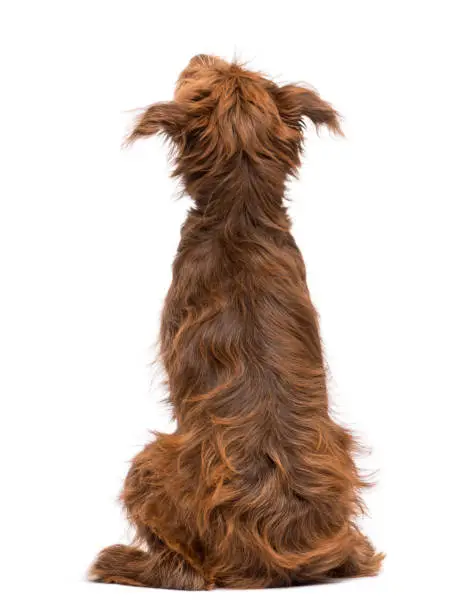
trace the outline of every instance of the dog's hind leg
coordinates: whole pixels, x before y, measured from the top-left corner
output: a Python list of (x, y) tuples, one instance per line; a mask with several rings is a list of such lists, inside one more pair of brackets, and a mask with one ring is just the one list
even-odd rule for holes
[(374, 576), (379, 573), (382, 562), (384, 558), (384, 554), (376, 552), (370, 541), (364, 535), (357, 531), (357, 535), (356, 542), (345, 561), (340, 565), (332, 570), (329, 574), (331, 578), (348, 578), (357, 577)]
[(92, 581), (138, 586), (185, 590), (204, 590), (210, 588), (203, 577), (178, 553), (169, 549), (163, 542), (157, 539), (155, 547), (148, 551), (143, 550), (130, 546), (116, 545), (103, 549), (99, 554), (89, 571), (88, 578)]
[[(200, 590), (212, 588), (212, 580), (205, 578), (201, 570), (200, 552), (189, 556), (191, 545), (182, 547), (180, 543), (189, 542), (194, 539), (186, 527), (183, 516), (178, 516), (176, 506), (165, 493), (162, 481), (157, 477), (157, 472), (174, 473), (174, 455), (172, 469), (159, 468), (158, 441), (146, 446), (144, 450), (136, 456), (126, 478), (121, 498), (131, 522), (136, 529), (136, 543), (142, 543), (143, 547), (119, 545), (111, 546), (101, 551), (89, 571), (89, 579), (94, 581), (183, 590)], [(157, 536), (151, 525), (155, 525), (159, 529), (159, 513), (173, 532), (168, 534), (160, 531), (161, 538)]]

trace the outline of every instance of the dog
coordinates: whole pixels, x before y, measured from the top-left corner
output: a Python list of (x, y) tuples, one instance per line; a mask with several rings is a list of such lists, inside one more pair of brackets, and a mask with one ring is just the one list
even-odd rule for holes
[(127, 142), (161, 133), (171, 142), (175, 172), (195, 204), (184, 223), (161, 321), (160, 358), (166, 372), (171, 406), (178, 427), (173, 434), (161, 433), (134, 458), (120, 497), (137, 535), (132, 546), (117, 545), (102, 549), (88, 573), (91, 581), (185, 590), (206, 590), (218, 587), (245, 589), (309, 584), (341, 578), (377, 575), (383, 558), (356, 525), (364, 509), (360, 491), (370, 484), (360, 474), (353, 458), (359, 447), (351, 433), (331, 418), (317, 313), (310, 298), (303, 259), (290, 231), (290, 220), (284, 205), (285, 181), (299, 169), (303, 144), (303, 129), (307, 121), (341, 135), (338, 113), (313, 90), (297, 85), (278, 86), (263, 75), (214, 56), (200, 55), (193, 57), (178, 79), (173, 101), (154, 104), (141, 113)]

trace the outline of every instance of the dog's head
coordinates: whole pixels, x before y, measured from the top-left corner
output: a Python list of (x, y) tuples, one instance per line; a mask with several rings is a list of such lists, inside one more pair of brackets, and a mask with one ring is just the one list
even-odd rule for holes
[(334, 132), (341, 133), (337, 114), (331, 105), (321, 99), (315, 91), (296, 85), (279, 86), (259, 73), (247, 70), (241, 64), (227, 62), (215, 56), (199, 55), (193, 57), (178, 79), (173, 101), (157, 103), (147, 108), (139, 117), (127, 142), (162, 132), (174, 145), (176, 168), (174, 174), (181, 177), (189, 194), (195, 198), (205, 195), (221, 179), (236, 167), (242, 169), (249, 165), (256, 171), (283, 182), (286, 176), (295, 172), (300, 163), (303, 140), (303, 128), (307, 118), (317, 126), (325, 125)]

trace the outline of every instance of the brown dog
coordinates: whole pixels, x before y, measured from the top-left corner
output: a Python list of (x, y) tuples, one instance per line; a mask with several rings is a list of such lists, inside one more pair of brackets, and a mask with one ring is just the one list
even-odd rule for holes
[(201, 55), (193, 58), (178, 80), (174, 101), (152, 105), (141, 115), (128, 141), (162, 132), (172, 142), (175, 154), (175, 176), (181, 177), (186, 191), (196, 202), (184, 225), (163, 314), (161, 330), (161, 357), (166, 371), (177, 430), (172, 434), (159, 434), (133, 461), (121, 497), (137, 533), (137, 547), (118, 545), (103, 549), (90, 570), (91, 580), (176, 589), (250, 588), (305, 584), (333, 578), (374, 575), (379, 571), (382, 559), (356, 525), (356, 519), (363, 509), (359, 491), (366, 485), (353, 462), (356, 446), (350, 433), (332, 420), (329, 411), (324, 362), (316, 312), (309, 297), (303, 260), (290, 231), (290, 221), (283, 203), (286, 178), (299, 168), (305, 118), (340, 133), (337, 113), (312, 90), (293, 85), (279, 87), (259, 74), (218, 58)]

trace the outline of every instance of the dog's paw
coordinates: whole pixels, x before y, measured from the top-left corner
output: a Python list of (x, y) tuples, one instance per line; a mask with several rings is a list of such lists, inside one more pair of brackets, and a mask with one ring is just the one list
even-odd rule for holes
[(143, 559), (144, 553), (128, 546), (120, 545), (114, 545), (102, 550), (88, 571), (87, 576), (89, 581), (94, 582), (115, 583), (136, 586), (144, 586), (136, 577), (137, 562)]

